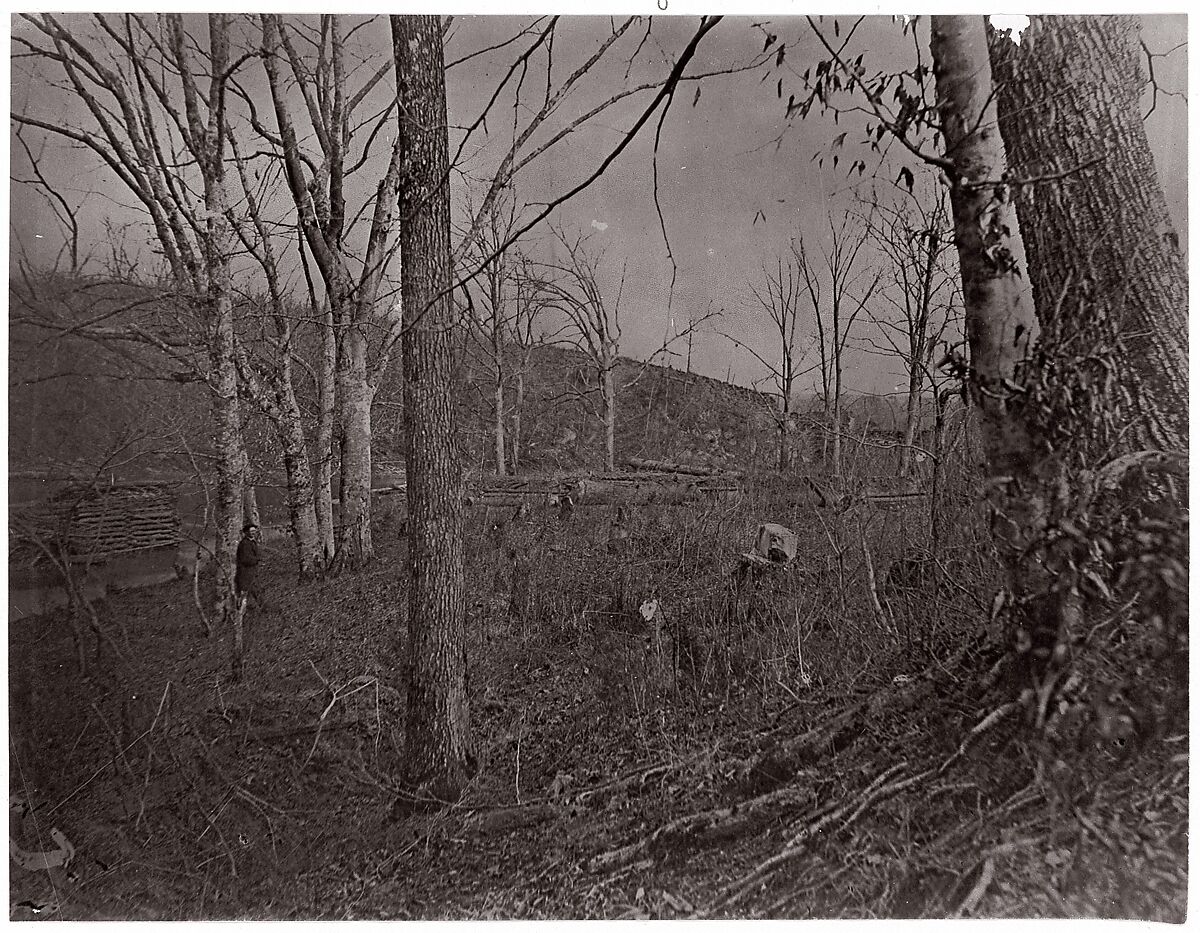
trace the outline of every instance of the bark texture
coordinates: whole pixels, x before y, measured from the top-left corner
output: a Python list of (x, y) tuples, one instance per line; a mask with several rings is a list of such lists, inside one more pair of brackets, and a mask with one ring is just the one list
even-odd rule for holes
[(1094, 329), (1105, 316), (1114, 315), (1129, 370), (1126, 386), (1135, 421), (1129, 443), (1133, 448), (1181, 451), (1187, 448), (1188, 407), (1187, 319), (1188, 299), (1187, 267), (1172, 225), (1147, 139), (1140, 98), (1146, 81), (1141, 66), (1140, 28), (1136, 16), (1033, 16), (1018, 45), (1005, 34), (992, 31), (988, 43), (997, 86), (1000, 127), (1007, 148), (1012, 175), (1018, 179), (1051, 176), (1053, 180), (1023, 185), (1015, 190), (1038, 314), (1045, 327), (1054, 316), (1069, 316), (1070, 329)]
[(1024, 258), (1014, 207), (987, 182), (999, 179), (1006, 169), (1005, 147), (996, 127), (983, 18), (976, 16), (932, 16), (931, 51), (934, 61), (938, 109), (945, 139), (957, 175), (951, 187), (951, 202), (962, 278), (972, 378), (970, 387), (981, 414), (987, 474), (998, 481), (993, 488), (1002, 489), (1010, 479), (1030, 473), (1032, 451), (1022, 422), (1010, 415), (1010, 386), (1016, 386), (1018, 364), (1025, 359), (1037, 329), (1032, 296), (1026, 283)]
[(301, 411), (295, 395), (289, 367), (277, 389), (276, 398), (281, 417), (277, 430), (281, 444), (287, 487), (287, 502), (296, 551), (298, 571), (301, 577), (311, 576), (324, 566), (319, 537), (312, 478)]
[(420, 802), (457, 800), (477, 766), (470, 740), (465, 658), (462, 535), (463, 481), (454, 430), (450, 393), (453, 319), (450, 258), (448, 150), (442, 27), (436, 16), (393, 16), (391, 20), (399, 101), (402, 164), (399, 203), (401, 219), (402, 297), (406, 320), (402, 346), (410, 545), (409, 559), (408, 649), (411, 674), (408, 686), (405, 753), (406, 781)]
[(333, 443), (336, 406), (336, 339), (331, 308), (326, 300), (320, 327), (321, 339), (321, 362), (318, 392), (318, 416), (314, 440), (313, 471), (314, 501), (318, 538), (322, 562), (326, 567), (332, 562), (335, 552), (335, 536), (332, 501)]
[(367, 343), (364, 325), (347, 312), (341, 323), (337, 384), (341, 423), (340, 491), (340, 521), (335, 566), (338, 571), (362, 567), (373, 559), (370, 519), (371, 514), (372, 438), (371, 411), (372, 394), (367, 378)]
[(1007, 167), (1004, 147), (995, 122), (984, 22), (980, 16), (932, 16), (931, 43), (939, 114), (951, 163), (951, 203), (963, 288), (966, 330), (971, 354), (969, 386), (980, 417), (986, 493), (992, 515), (992, 532), (1006, 570), (1007, 590), (1015, 600), (1013, 611), (1003, 618), (1017, 648), (1014, 692), (1039, 688), (1047, 666), (1056, 656), (1060, 633), (1072, 625), (1065, 607), (1057, 603), (1044, 561), (1037, 559), (1045, 523), (1045, 495), (1057, 466), (1053, 453), (1037, 447), (1021, 410), (1023, 369), (1038, 328), (1014, 209), (998, 182)]
[[(209, 313), (208, 342), (211, 370), (210, 385), (217, 456), (216, 546), (218, 563), (216, 599), (217, 617), (231, 621), (233, 629), (232, 675), (240, 679), (244, 650), (241, 614), (237, 611), (234, 578), (237, 544), (241, 536), (246, 459), (241, 427), (230, 260), (235, 245), (227, 214), (228, 196), (224, 166), (224, 126), (223, 113), (224, 77), (229, 61), (228, 15), (218, 13), (209, 15), (210, 48), (209, 56), (213, 77), (209, 92), (209, 125), (203, 126), (194, 107), (189, 107), (204, 186), (204, 204), (210, 218), (201, 245), (203, 251)], [(182, 25), (174, 21), (176, 49), (181, 49), (184, 43)], [(176, 55), (181, 62), (187, 60), (181, 50)]]
[(493, 309), (492, 330), (492, 353), (494, 361), (494, 417), (493, 436), (497, 475), (505, 475), (506, 471), (505, 392), (504, 394), (505, 373), (504, 359), (505, 345), (502, 319), (498, 310), (500, 299), (497, 288), (493, 287), (492, 294)]
[(605, 360), (601, 375), (601, 387), (603, 399), (603, 412), (605, 436), (605, 470), (612, 472), (615, 468), (615, 438), (617, 411), (617, 405), (614, 378), (614, 372), (616, 364), (615, 349), (612, 356)]
[(511, 435), (511, 471), (514, 475), (520, 471), (521, 447), (523, 439), (522, 430), (522, 419), (525, 396), (525, 373), (528, 366), (527, 358), (522, 357), (521, 366), (516, 375), (515, 395), (512, 430)]

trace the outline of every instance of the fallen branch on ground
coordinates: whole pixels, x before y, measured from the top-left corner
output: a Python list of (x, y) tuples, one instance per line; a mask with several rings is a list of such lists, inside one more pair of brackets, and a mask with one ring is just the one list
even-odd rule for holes
[(738, 802), (728, 806), (686, 815), (661, 826), (648, 836), (614, 850), (597, 855), (590, 859), (587, 867), (590, 872), (622, 865), (635, 859), (639, 856), (702, 830), (728, 829), (735, 828), (757, 811), (770, 804), (802, 797), (809, 798), (812, 790), (789, 785), (748, 800)]
[(939, 765), (929, 767), (894, 781), (888, 781), (904, 769), (903, 763), (892, 766), (879, 775), (856, 797), (801, 827), (787, 842), (784, 849), (761, 863), (748, 873), (720, 890), (715, 904), (708, 911), (730, 907), (742, 900), (784, 865), (807, 853), (809, 845), (818, 838), (827, 841), (851, 828), (868, 812), (881, 803), (930, 778), (943, 775), (950, 767), (962, 759), (968, 750), (979, 738), (1018, 708), (1017, 703), (1009, 703), (991, 712), (965, 736), (958, 748)]

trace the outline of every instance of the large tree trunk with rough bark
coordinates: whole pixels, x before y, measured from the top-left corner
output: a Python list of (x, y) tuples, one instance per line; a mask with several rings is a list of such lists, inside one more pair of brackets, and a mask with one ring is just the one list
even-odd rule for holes
[(1034, 16), (1017, 45), (1005, 33), (991, 31), (989, 46), (996, 81), (1000, 131), (1008, 151), (1011, 174), (1017, 178), (1052, 178), (1014, 190), (1039, 320), (1070, 331), (1094, 332), (1109, 316), (1114, 318), (1131, 376), (1123, 381), (1132, 410), (1132, 425), (1122, 449), (1186, 450), (1188, 442), (1187, 267), (1172, 225), (1147, 139), (1140, 100), (1145, 81), (1141, 68), (1140, 28), (1136, 16), (1081, 16)]
[(453, 322), (449, 221), (448, 141), (441, 21), (437, 16), (391, 16), (399, 102), (402, 167), (399, 200), (401, 218), (402, 296), (406, 320), (403, 348), (409, 526), (408, 647), (410, 667), (405, 734), (405, 781), (419, 802), (456, 801), (477, 767), (470, 737), (464, 626), (464, 591), (462, 537), (463, 481), (454, 430), (450, 388)]

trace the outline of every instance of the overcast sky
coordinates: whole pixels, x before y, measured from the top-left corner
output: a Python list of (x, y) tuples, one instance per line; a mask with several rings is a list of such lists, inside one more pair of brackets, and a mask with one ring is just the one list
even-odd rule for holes
[[(624, 354), (643, 357), (660, 344), (668, 328), (669, 244), (678, 270), (669, 308), (678, 330), (710, 310), (724, 310), (721, 321), (706, 328), (728, 332), (770, 355), (769, 333), (748, 288), (796, 236), (820, 242), (827, 212), (842, 213), (854, 199), (844, 173), (850, 162), (868, 152), (856, 145), (864, 136), (865, 116), (835, 121), (814, 111), (805, 119), (783, 119), (789, 91), (800, 93), (799, 74), (822, 57), (819, 43), (802, 18), (773, 17), (768, 28), (787, 49), (784, 67), (705, 79), (697, 101), (694, 84), (681, 87), (663, 126), (658, 151), (658, 194), (667, 236), (665, 241), (654, 203), (652, 161), (654, 121), (594, 185), (555, 214), (557, 224), (591, 234), (593, 247), (603, 250), (613, 292), (623, 270), (626, 278), (622, 309)], [(699, 23), (695, 17), (659, 17), (626, 76), (628, 61), (646, 29), (635, 25), (564, 106), (555, 129), (628, 84), (662, 77)], [(618, 140), (652, 95), (643, 93), (610, 110), (537, 161), (517, 179), (516, 194), (524, 202), (546, 202), (583, 179)], [(86, 204), (81, 215), (89, 244), (104, 238), (103, 221), (127, 222), (131, 199), (85, 152), (50, 143), (47, 174)], [(1177, 97), (1161, 97), (1146, 127), (1177, 227), (1186, 246), (1186, 104)], [(451, 127), (473, 122), (514, 57), (514, 45), (450, 70), (447, 85)], [(728, 17), (703, 40), (687, 74), (727, 68), (752, 61), (764, 46), (763, 18)], [(12, 186), (11, 244), (41, 262), (51, 260), (62, 240), (46, 207), (30, 189)], [(911, 68), (916, 51), (889, 16), (866, 20), (854, 36), (854, 55), (863, 50), (867, 69)], [(693, 363), (700, 372), (747, 383), (765, 374), (748, 352), (713, 332), (695, 341)], [(556, 35), (554, 69), (556, 81), (592, 53), (613, 27), (609, 17), (564, 19)], [(509, 17), (457, 17), (447, 48), (448, 61), (494, 44), (528, 21)], [(486, 143), (475, 133), (466, 149), (465, 174), (487, 176), (511, 127), (512, 97), (502, 95), (489, 119)], [(13, 62), (12, 107), (51, 112), (59, 119), (81, 121), (84, 115), (61, 96), (44, 94), (27, 76), (27, 67)], [(893, 389), (899, 368), (858, 353), (850, 361), (849, 390), (883, 392)], [(1143, 36), (1151, 50), (1166, 52), (1186, 37), (1186, 17), (1147, 17)], [(1159, 83), (1170, 89), (1186, 88), (1186, 48), (1155, 62)], [(386, 20), (379, 20), (364, 43), (364, 59), (391, 52)], [(848, 130), (838, 170), (819, 168), (812, 158)], [(529, 80), (545, 80), (543, 60), (533, 60)], [(13, 147), (13, 171), (27, 175), (24, 157)], [(884, 184), (896, 176), (896, 164), (889, 163), (878, 175)], [(463, 179), (455, 177), (454, 199), (461, 204)], [(375, 183), (365, 172), (359, 191)], [(462, 134), (451, 130), (451, 152)]]

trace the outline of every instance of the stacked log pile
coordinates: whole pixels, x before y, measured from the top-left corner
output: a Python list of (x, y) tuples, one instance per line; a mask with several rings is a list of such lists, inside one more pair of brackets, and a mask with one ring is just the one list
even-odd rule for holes
[(173, 491), (164, 483), (139, 483), (99, 488), (85, 489), (70, 487), (46, 502), (13, 508), (10, 521), (13, 543), (39, 538), (52, 547), (63, 543), (73, 560), (102, 560), (115, 555), (159, 547), (177, 546), (180, 539), (180, 522)]

